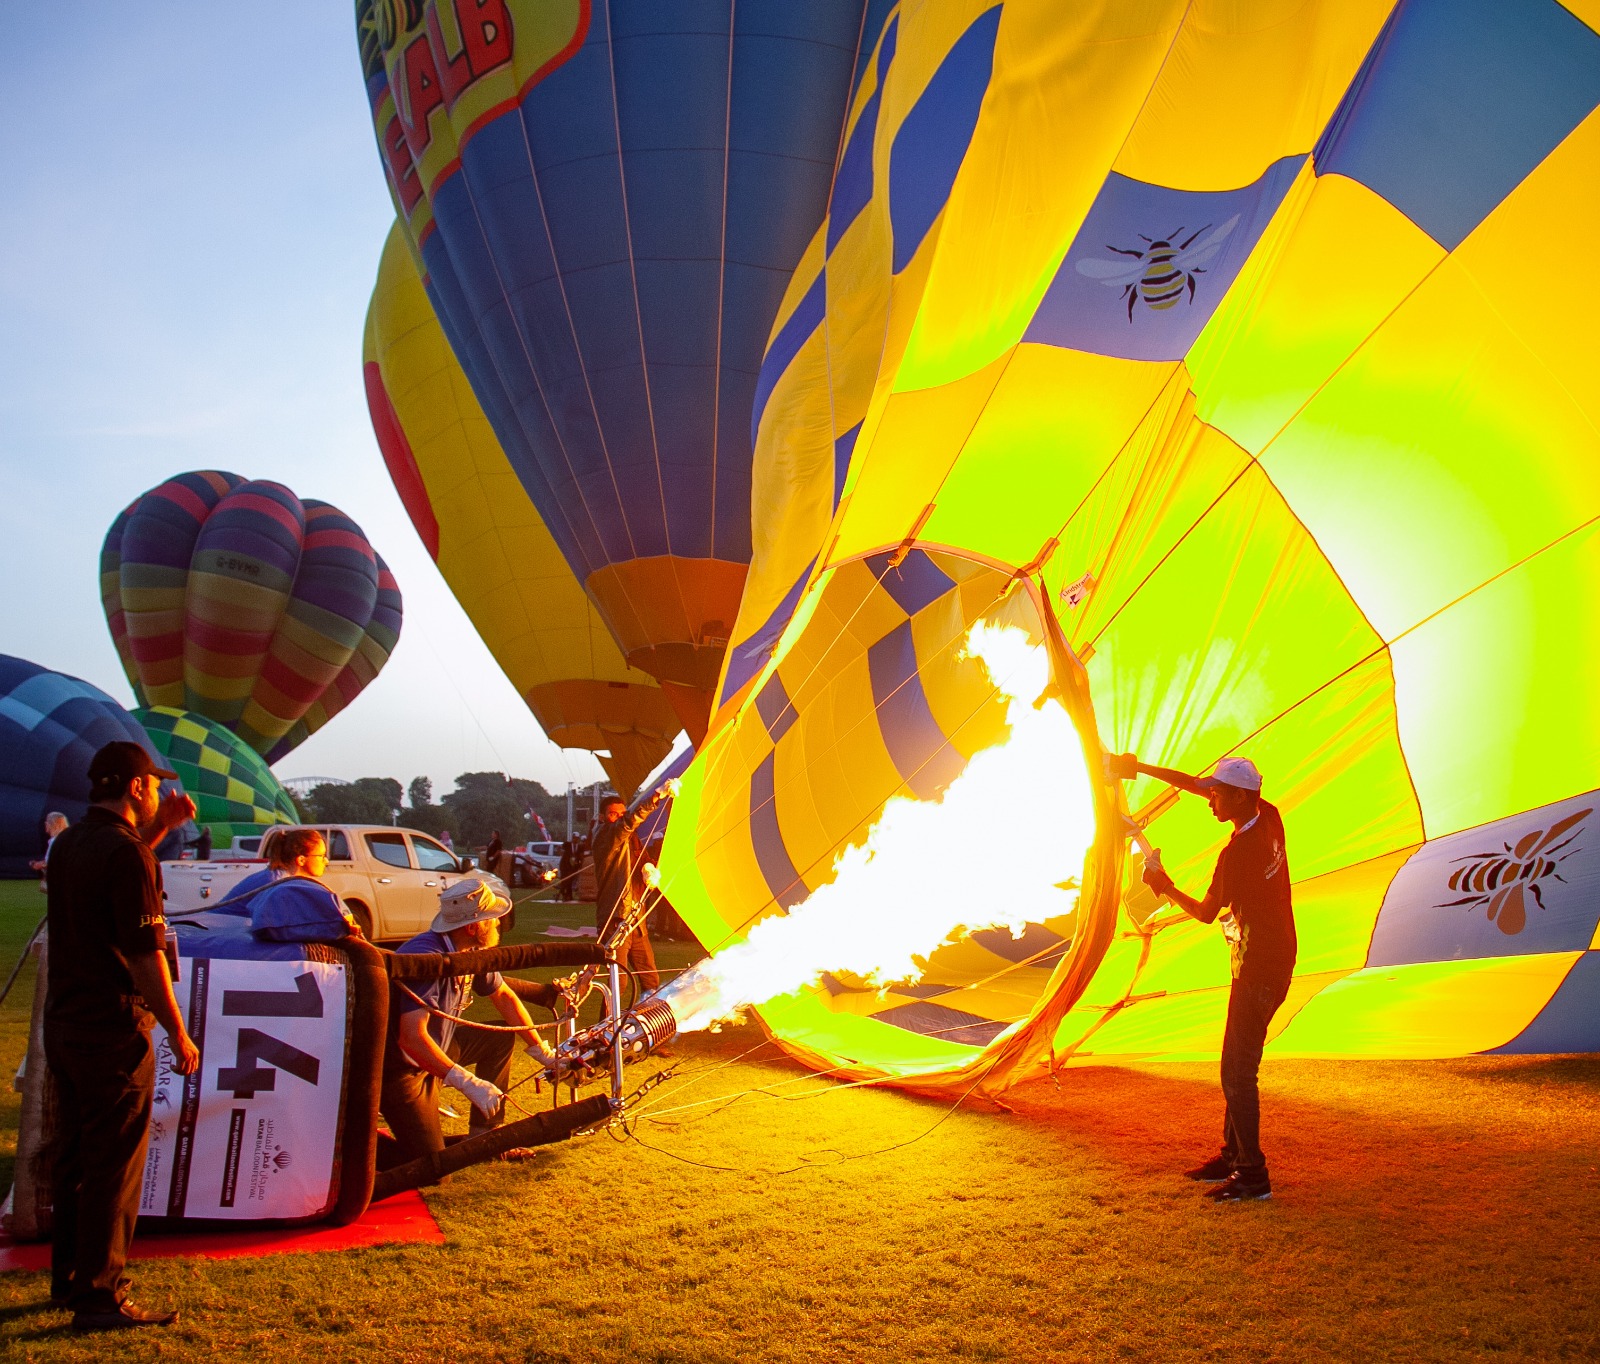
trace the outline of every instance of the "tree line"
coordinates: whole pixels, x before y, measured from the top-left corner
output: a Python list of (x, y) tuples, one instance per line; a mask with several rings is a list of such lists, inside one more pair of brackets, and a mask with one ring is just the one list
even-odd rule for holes
[(456, 778), (455, 789), (434, 803), (431, 779), (418, 775), (404, 788), (392, 777), (364, 777), (348, 784), (327, 783), (316, 785), (298, 805), (306, 822), (338, 824), (400, 824), (437, 837), (448, 832), (456, 845), (469, 848), (485, 844), (497, 829), (507, 847), (543, 836), (530, 815), (542, 816), (553, 839), (565, 833), (566, 794), (555, 795), (533, 779), (509, 778), (502, 772), (463, 773)]

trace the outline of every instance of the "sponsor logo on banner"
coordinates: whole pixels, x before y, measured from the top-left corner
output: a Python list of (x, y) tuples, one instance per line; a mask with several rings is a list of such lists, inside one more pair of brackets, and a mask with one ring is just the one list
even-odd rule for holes
[(254, 1220), (317, 1216), (332, 1204), (345, 1071), (348, 983), (343, 965), (304, 961), (254, 961), (196, 958), (182, 962), (189, 987), (184, 1021), (202, 1054), (197, 1073), (185, 1078), (173, 1070), (171, 1045), (162, 1029), (156, 1028), (157, 1080), (140, 1212), (171, 1217)]

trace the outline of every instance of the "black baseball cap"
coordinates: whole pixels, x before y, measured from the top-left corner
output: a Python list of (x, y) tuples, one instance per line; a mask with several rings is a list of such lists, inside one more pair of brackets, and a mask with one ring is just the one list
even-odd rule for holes
[(100, 748), (91, 760), (88, 771), (92, 798), (99, 798), (104, 794), (123, 791), (132, 780), (152, 775), (165, 779), (177, 778), (176, 772), (158, 766), (145, 749), (138, 743), (131, 741), (113, 741)]

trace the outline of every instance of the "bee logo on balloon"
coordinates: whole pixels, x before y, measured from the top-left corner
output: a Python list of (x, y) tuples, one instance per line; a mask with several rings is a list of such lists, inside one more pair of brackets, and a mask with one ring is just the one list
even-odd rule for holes
[(1198, 276), (1203, 274), (1241, 219), (1237, 214), (1213, 229), (1210, 223), (1185, 236), (1183, 226), (1159, 240), (1138, 233), (1145, 246), (1141, 248), (1125, 248), (1108, 245), (1106, 249), (1132, 260), (1110, 260), (1098, 257), (1082, 259), (1075, 263), (1076, 272), (1123, 292), (1129, 324), (1133, 322), (1135, 308), (1141, 304), (1153, 311), (1167, 311), (1186, 295), (1188, 303), (1194, 300)]
[(1529, 898), (1541, 909), (1545, 908), (1541, 885), (1553, 881), (1565, 881), (1556, 868), (1580, 849), (1573, 846), (1581, 831), (1578, 827), (1592, 812), (1591, 806), (1559, 820), (1547, 830), (1535, 829), (1525, 834), (1513, 845), (1505, 841), (1501, 849), (1472, 853), (1452, 861), (1461, 865), (1449, 876), (1449, 889), (1468, 892), (1460, 898), (1438, 904), (1437, 908), (1486, 906), (1486, 918), (1507, 935), (1514, 935), (1525, 927)]

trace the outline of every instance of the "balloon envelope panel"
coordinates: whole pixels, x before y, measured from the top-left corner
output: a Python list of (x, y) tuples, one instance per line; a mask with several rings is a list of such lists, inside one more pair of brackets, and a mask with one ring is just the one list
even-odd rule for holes
[(368, 94), (391, 188), (441, 322), (512, 465), (573, 570), (603, 613), (629, 661), (664, 681), (700, 731), (750, 556), (750, 424), (759, 360), (788, 277), (822, 215), (860, 50), (871, 45), (885, 6), (860, 0), (665, 6), (631, 0), (605, 5), (505, 0), (490, 25), (476, 8), (433, 0), (404, 9), (359, 0), (357, 14)]
[(548, 736), (561, 746), (596, 750), (618, 790), (629, 794), (667, 754), (680, 721), (652, 677), (629, 666), (510, 466), (438, 324), (398, 224), (385, 245), (367, 321), (364, 365), (369, 407), (384, 460), (415, 527), (477, 630)]
[(271, 773), (262, 757), (230, 731), (202, 716), (172, 708), (160, 707), (137, 710), (134, 716), (196, 804), (195, 825), (210, 826), (215, 846), (222, 846), (241, 836), (258, 834), (275, 823), (298, 823), (299, 815), (293, 801)]
[[(1600, 32), (1558, 3), (1452, 6), (1433, 0), (1297, 6), (1272, 26), (1223, 5), (1145, 4), (1072, 17), (1042, 0), (901, 10), (853, 105), (834, 205), (786, 296), (767, 361), (755, 470), (756, 554), (712, 729), (751, 725), (766, 667), (811, 630), (833, 567), (915, 544), (1038, 575), (1088, 683), (1098, 746), (1195, 773), (1234, 752), (1254, 758), (1284, 815), (1301, 937), (1296, 979), (1269, 1045), (1281, 1053), (1407, 1056), (1600, 1045), (1595, 1002), (1600, 727), (1588, 698), (1600, 671), (1597, 335), (1520, 264), (1528, 242), (1555, 239), (1600, 196)], [(1226, 1011), (1228, 958), (1220, 935), (1149, 897), (1130, 858), (1120, 929), (1054, 1035), (1056, 1054), (1214, 1056)], [(1146, 778), (1125, 793), (1180, 887), (1203, 891), (1226, 833), (1201, 804)], [(974, 120), (959, 111), (979, 68), (987, 78)], [(936, 119), (922, 102), (943, 87), (950, 116)]]
[(75, 823), (86, 812), (89, 792), (88, 767), (95, 752), (106, 743), (129, 740), (144, 746), (159, 763), (160, 756), (136, 718), (104, 692), (72, 676), (53, 671), (15, 657), (0, 655), (0, 877), (25, 877), (34, 875), (28, 864), (44, 852), (43, 822), (47, 814), (59, 811)]

